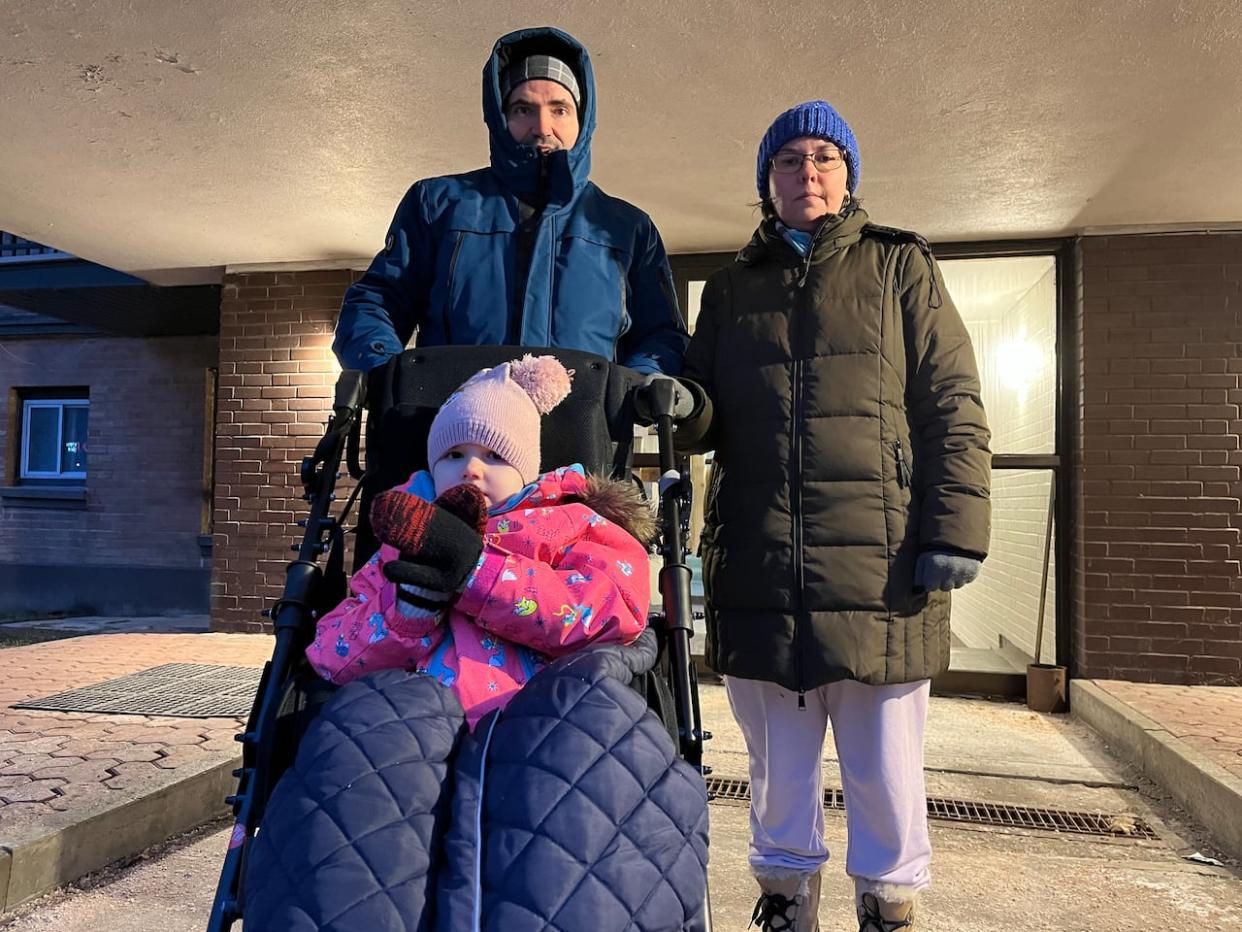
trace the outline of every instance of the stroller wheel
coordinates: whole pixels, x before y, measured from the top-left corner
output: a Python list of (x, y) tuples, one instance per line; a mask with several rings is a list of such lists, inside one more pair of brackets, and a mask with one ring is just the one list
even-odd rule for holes
[(670, 686), (658, 667), (637, 675), (630, 685), (645, 698), (649, 709), (660, 719), (675, 747), (679, 748), (679, 734), (673, 696)]

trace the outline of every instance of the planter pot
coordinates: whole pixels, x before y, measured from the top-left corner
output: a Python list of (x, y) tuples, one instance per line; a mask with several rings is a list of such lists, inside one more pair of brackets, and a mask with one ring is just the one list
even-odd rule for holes
[(1048, 713), (1066, 712), (1068, 708), (1067, 669), (1063, 666), (1039, 663), (1027, 665), (1027, 705), (1032, 711)]

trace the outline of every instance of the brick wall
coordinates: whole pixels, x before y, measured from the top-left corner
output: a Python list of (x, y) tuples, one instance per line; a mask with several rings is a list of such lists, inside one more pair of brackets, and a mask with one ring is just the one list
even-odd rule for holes
[(1239, 441), (1242, 363), (1242, 234), (1096, 237), (1083, 238), (1078, 245), (1079, 297), (1075, 326), (1078, 387), (1076, 437), (1074, 562), (1078, 571), (1074, 595), (1075, 657), (1077, 675), (1161, 682), (1242, 684), (1242, 527)]
[[(45, 571), (53, 572), (59, 592), (44, 592), (37, 605), (41, 611), (54, 607), (48, 598), (63, 596), (64, 608), (127, 610), (125, 605), (144, 606), (144, 593), (135, 588), (130, 597), (107, 596), (109, 605), (98, 604), (106, 577), (123, 574), (118, 584), (158, 587), (206, 573), (211, 560), (199, 548), (204, 504), (204, 419), (207, 408), (206, 373), (216, 362), (215, 336), (147, 338), (6, 337), (0, 359), (0, 396), (7, 408), (0, 422), (0, 465), (5, 486), (16, 482), (22, 389), (43, 387), (86, 388), (89, 393), (86, 501), (60, 504), (0, 498), (0, 564), (17, 574), (13, 587), (22, 585)], [(191, 602), (179, 607), (201, 610), (205, 607)]]
[[(1074, 658), (1078, 675), (1172, 682), (1242, 683), (1242, 526), (1239, 440), (1242, 366), (1242, 235), (1089, 237), (1077, 249), (1078, 299), (1065, 353), (1071, 353), (1076, 384), (1073, 574)], [(221, 318), (213, 627), (219, 630), (262, 630), (261, 609), (279, 596), (296, 529), (290, 524), (305, 513), (296, 468), (322, 431), (337, 370), (329, 345), (342, 294), (354, 277), (350, 272), (236, 274), (225, 281)], [(1042, 494), (1031, 494), (1030, 509), (1042, 530)]]
[[(216, 436), (215, 555), (212, 585), (212, 628), (221, 631), (261, 631), (266, 623), (259, 613), (281, 595), (291, 544), (301, 540), (302, 530), (293, 523), (307, 514), (298, 472), (302, 457), (311, 453), (330, 413), (333, 389), (340, 370), (329, 347), (344, 291), (356, 276), (348, 271), (233, 274), (226, 277), (222, 291), (217, 431)], [(341, 500), (353, 485), (346, 475), (338, 485)]]

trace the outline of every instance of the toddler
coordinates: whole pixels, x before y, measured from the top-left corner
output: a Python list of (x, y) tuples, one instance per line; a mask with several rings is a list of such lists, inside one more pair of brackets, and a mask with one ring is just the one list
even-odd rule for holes
[(418, 471), (403, 485), (374, 498), (370, 522), (382, 548), (351, 580), (349, 597), (320, 620), (307, 657), (318, 674), (339, 685), (376, 669), (401, 668), (425, 672), (456, 692), (471, 728), (489, 711), (503, 706), (549, 660), (598, 643), (631, 643), (644, 629), (650, 600), (647, 545), (656, 532), (653, 515), (634, 485), (590, 475), (577, 463), (540, 474), (540, 420), (569, 394), (572, 375), (554, 356), (527, 357), (474, 374), (445, 402), (427, 436), (429, 471)]

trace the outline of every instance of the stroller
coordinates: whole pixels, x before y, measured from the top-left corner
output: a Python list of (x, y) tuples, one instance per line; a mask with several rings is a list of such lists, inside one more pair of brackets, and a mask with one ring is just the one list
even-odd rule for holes
[[(472, 372), (520, 357), (528, 350), (520, 347), (439, 347), (406, 351), (372, 374), (345, 371), (338, 380), (332, 415), (314, 453), (302, 461), (301, 478), (310, 510), (296, 559), (289, 564), (283, 595), (270, 611), (277, 637), (272, 658), (266, 666), (246, 728), (237, 738), (244, 746), (237, 793), (227, 798), (236, 818), (210, 918), (209, 932), (229, 929), (243, 914), (247, 900), (243, 887), (246, 865), (278, 781), (294, 764), (302, 738), (337, 688), (317, 677), (303, 654), (314, 634), (315, 620), (346, 596), (344, 533), (353, 505), (359, 504), (352, 565), (361, 567), (379, 547), (368, 523), (369, 500), (426, 466), (425, 438), (439, 406)], [(635, 672), (629, 684), (672, 741), (670, 751), (702, 778), (702, 743), (711, 737), (701, 727), (695, 668), (690, 655), (692, 620), (689, 571), (684, 558), (689, 522), (691, 489), (686, 471), (673, 455), (673, 386), (657, 380), (647, 391), (657, 430), (662, 567), (658, 576), (664, 610), (651, 616), (647, 637), (657, 658), (653, 667)], [(544, 464), (581, 463), (595, 473), (628, 479), (637, 460), (632, 447), (636, 420), (633, 396), (643, 377), (589, 353), (539, 349), (557, 356), (575, 375), (570, 397), (542, 420)], [(706, 888), (688, 899), (700, 904), (680, 929), (711, 929)], [(343, 460), (358, 484), (335, 516), (335, 485)], [(359, 465), (364, 408), (366, 412), (366, 471)], [(483, 828), (477, 826), (476, 848), (484, 851)], [(473, 928), (482, 928), (476, 905)], [(522, 692), (545, 678), (542, 672)]]

